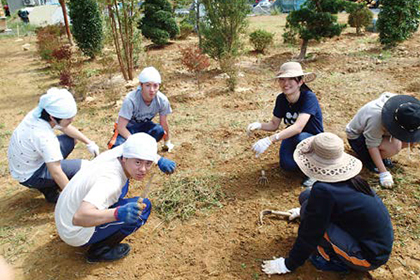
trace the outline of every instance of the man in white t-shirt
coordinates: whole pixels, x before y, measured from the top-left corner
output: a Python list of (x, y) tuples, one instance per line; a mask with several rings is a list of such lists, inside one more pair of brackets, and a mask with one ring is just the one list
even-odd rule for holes
[(125, 257), (130, 251), (130, 245), (120, 243), (125, 237), (133, 233), (146, 223), (151, 211), (151, 202), (146, 198), (124, 198), (128, 190), (128, 179), (143, 180), (153, 165), (158, 159), (157, 144), (154, 138), (144, 132), (131, 135), (122, 146), (105, 152), (90, 163), (89, 167), (81, 170), (74, 176), (59, 197), (55, 210), (55, 221), (59, 235), (64, 242), (75, 247), (90, 245), (86, 255), (88, 262), (109, 261), (115, 260)]
[[(147, 67), (140, 73), (138, 78), (140, 83), (139, 87), (135, 90), (130, 92), (124, 100), (115, 126), (114, 133), (108, 144), (108, 148), (111, 149), (122, 144), (132, 133), (144, 132), (155, 138), (158, 143), (163, 137), (164, 143), (163, 148), (170, 153), (174, 146), (170, 141), (169, 126), (167, 117), (172, 111), (169, 100), (159, 89), (161, 82), (161, 76), (157, 69), (153, 67)], [(175, 169), (176, 163), (166, 158), (162, 157), (158, 163), (160, 170), (166, 173), (173, 173)], [(159, 113), (159, 124), (152, 122), (152, 119)]]
[[(45, 94), (40, 97), (38, 107), (29, 112), (14, 131), (10, 140), (8, 151), (8, 157), (9, 167), (12, 177), (17, 180), (26, 187), (38, 189), (45, 197), (48, 202), (55, 203), (59, 194), (58, 189), (62, 190), (81, 167), (82, 160), (78, 159), (68, 160), (63, 160), (73, 151), (76, 141), (79, 140), (86, 144), (89, 151), (95, 156), (99, 154), (99, 147), (71, 124), (77, 112), (77, 108), (76, 103), (71, 93), (65, 89), (51, 88)], [(54, 133), (54, 129), (61, 130), (64, 134), (58, 136)]]

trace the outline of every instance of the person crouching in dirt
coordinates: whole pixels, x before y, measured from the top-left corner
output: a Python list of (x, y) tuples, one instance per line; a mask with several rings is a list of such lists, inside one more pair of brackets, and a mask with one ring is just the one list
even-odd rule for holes
[[(248, 133), (255, 130), (275, 131), (279, 128), (282, 118), (286, 126), (282, 131), (260, 140), (254, 144), (252, 148), (256, 153), (257, 157), (261, 154), (272, 144), (279, 141), (282, 141), (279, 153), (280, 161), (280, 167), (288, 171), (298, 171), (299, 169), (293, 158), (293, 153), (297, 144), (303, 140), (324, 131), (323, 127), (322, 112), (317, 97), (305, 83), (313, 81), (317, 76), (313, 73), (304, 73), (301, 66), (298, 62), (287, 62), (282, 65), (276, 76), (279, 85), (283, 92), (277, 96), (275, 106), (273, 112), (273, 117), (271, 121), (267, 123), (256, 122), (249, 124), (247, 129)], [(303, 184), (309, 186), (312, 184), (313, 180), (307, 178)]]
[(300, 216), (301, 221), (298, 232), (298, 236), (287, 258), (281, 257), (273, 260), (263, 261), (262, 270), (267, 274), (284, 274), (293, 271), (303, 264), (309, 258), (310, 262), (319, 270), (341, 272), (348, 272), (352, 270), (367, 271), (375, 269), (387, 262), (391, 253), (393, 242), (393, 229), (388, 211), (380, 199), (370, 187), (367, 182), (358, 175), (362, 167), (361, 161), (354, 157), (344, 152), (344, 143), (337, 135), (330, 133), (322, 133), (299, 142), (294, 154), (294, 159), (304, 174), (317, 180), (312, 188), (308, 188), (299, 195), (300, 208), (288, 210), (296, 213), (290, 217), (296, 218)]
[[(120, 110), (117, 122), (115, 125), (114, 133), (108, 144), (108, 148), (111, 149), (124, 143), (131, 134), (140, 132), (144, 132), (152, 136), (158, 143), (163, 137), (164, 141), (163, 148), (170, 153), (174, 147), (169, 138), (169, 126), (167, 117), (172, 111), (168, 98), (162, 93), (159, 90), (161, 79), (160, 73), (153, 67), (147, 67), (140, 73), (138, 78), (140, 83), (139, 87), (135, 90), (130, 92), (124, 100)], [(166, 173), (170, 173), (174, 172), (176, 166), (175, 162), (163, 157), (161, 157), (158, 163), (159, 168)], [(159, 113), (159, 124), (152, 122), (152, 119)]]
[[(8, 151), (8, 160), (10, 172), (13, 178), (19, 181), (19, 183), (27, 187), (36, 189), (43, 193), (47, 202), (54, 203), (58, 200), (59, 190), (63, 190), (69, 181), (79, 170), (84, 162), (80, 159), (66, 159), (73, 150), (77, 140), (81, 141), (86, 144), (88, 151), (95, 156), (99, 154), (99, 147), (75, 127), (71, 125), (77, 113), (77, 106), (72, 94), (65, 89), (51, 88), (45, 94), (41, 96), (37, 107), (27, 114), (23, 120), (14, 131), (10, 140)], [(58, 136), (54, 133), (55, 128), (65, 133)]]
[(120, 259), (126, 256), (130, 251), (130, 245), (120, 243), (124, 238), (133, 233), (146, 223), (151, 211), (151, 202), (146, 198), (135, 197), (131, 198), (124, 198), (128, 190), (127, 180), (131, 178), (138, 181), (142, 181), (158, 159), (157, 144), (154, 138), (144, 132), (131, 135), (122, 146), (105, 152), (91, 162), (89, 168), (84, 168), (74, 176), (59, 197), (55, 210), (55, 221), (59, 235), (63, 241), (72, 246), (78, 247), (90, 245), (86, 257), (88, 262), (111, 261)]
[(406, 95), (397, 95), (389, 92), (385, 92), (378, 98), (364, 105), (356, 114), (346, 127), (346, 132), (349, 144), (356, 153), (366, 167), (371, 171), (378, 173), (381, 186), (390, 188), (394, 184), (392, 174), (386, 169), (394, 166), (389, 158), (400, 152), (402, 148), (410, 147), (410, 143), (420, 142), (420, 101), (414, 97)]

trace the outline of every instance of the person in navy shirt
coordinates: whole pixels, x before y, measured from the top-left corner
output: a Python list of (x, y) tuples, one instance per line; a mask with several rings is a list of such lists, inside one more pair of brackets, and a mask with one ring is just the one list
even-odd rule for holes
[(324, 131), (323, 127), (322, 114), (320, 106), (316, 96), (306, 84), (312, 81), (317, 77), (314, 73), (304, 73), (301, 66), (298, 62), (288, 62), (281, 65), (279, 73), (275, 76), (283, 92), (277, 96), (272, 120), (267, 123), (254, 122), (248, 125), (248, 134), (255, 130), (275, 131), (279, 128), (282, 118), (286, 128), (279, 132), (268, 137), (262, 139), (255, 143), (252, 148), (256, 153), (257, 158), (261, 154), (274, 142), (282, 141), (279, 154), (280, 160), (280, 167), (288, 171), (295, 171), (300, 170), (293, 158), (293, 153), (298, 143), (307, 138)]
[(296, 147), (293, 157), (304, 174), (317, 180), (312, 188), (308, 188), (300, 194), (299, 201), (302, 207), (289, 210), (291, 220), (300, 216), (301, 221), (297, 238), (287, 258), (281, 257), (273, 260), (263, 261), (262, 270), (267, 274), (285, 274), (293, 271), (303, 264), (308, 259), (319, 270), (325, 271), (346, 272), (351, 270), (366, 271), (375, 269), (387, 262), (391, 254), (393, 242), (393, 230), (389, 214), (387, 209), (381, 200), (370, 187), (367, 182), (358, 175), (362, 167), (361, 161), (354, 157), (344, 152), (344, 143), (337, 135), (330, 133), (322, 133), (304, 140)]

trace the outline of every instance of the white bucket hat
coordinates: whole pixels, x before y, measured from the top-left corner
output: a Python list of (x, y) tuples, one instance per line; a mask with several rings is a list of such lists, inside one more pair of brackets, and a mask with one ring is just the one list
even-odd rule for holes
[(160, 74), (156, 68), (152, 67), (145, 67), (141, 72), (138, 77), (140, 83), (154, 82), (155, 83), (161, 83), (161, 78)]
[(155, 163), (157, 163), (159, 157), (157, 153), (157, 143), (155, 139), (151, 136), (145, 133), (137, 133), (128, 137), (128, 138), (123, 145), (122, 156), (126, 158), (136, 158), (144, 160), (152, 161)]
[(305, 175), (318, 181), (325, 182), (338, 182), (347, 180), (352, 178), (359, 174), (362, 168), (362, 164), (360, 160), (344, 152), (344, 144), (341, 138), (334, 134), (326, 132), (327, 133), (321, 133), (301, 141), (297, 146), (294, 152), (294, 159), (301, 170)]
[(41, 96), (39, 101), (38, 106), (33, 113), (35, 117), (40, 117), (43, 109), (47, 110), (47, 113), (54, 117), (62, 119), (67, 119), (71, 118), (75, 116), (77, 112), (77, 106), (73, 96), (69, 91), (65, 89), (61, 89), (53, 87), (47, 91), (47, 93)]
[(300, 63), (296, 62), (287, 62), (283, 64), (282, 64), (278, 73), (276, 74), (276, 78), (290, 78), (303, 76), (303, 79), (305, 83), (307, 83), (311, 82), (316, 79), (316, 74), (312, 72), (303, 72), (302, 68)]

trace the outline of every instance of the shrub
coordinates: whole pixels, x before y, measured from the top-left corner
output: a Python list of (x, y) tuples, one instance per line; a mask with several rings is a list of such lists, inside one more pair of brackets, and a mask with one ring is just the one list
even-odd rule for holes
[(164, 45), (168, 43), (169, 39), (174, 39), (179, 33), (179, 29), (172, 12), (172, 8), (170, 3), (166, 0), (146, 0), (142, 6), (144, 7), (144, 16), (140, 22), (140, 28), (142, 32), (143, 36), (149, 39), (155, 44), (159, 46)]
[(194, 28), (194, 26), (186, 21), (182, 21), (180, 25), (180, 35), (177, 37), (180, 39), (185, 39), (193, 32)]
[(364, 26), (364, 28), (368, 27), (371, 23), (373, 18), (373, 13), (370, 11), (368, 7), (363, 4), (353, 3), (349, 2), (354, 5), (348, 6), (350, 7), (345, 9), (349, 14), (348, 23), (351, 27), (355, 27), (356, 29), (356, 34), (360, 35), (361, 34), (361, 30)]
[(60, 48), (63, 44), (62, 37), (65, 33), (65, 29), (63, 25), (49, 25), (42, 27), (36, 29), (37, 41), (36, 41), (38, 52), (41, 58), (41, 59), (45, 60), (49, 62), (53, 59), (52, 55), (54, 51)]
[(234, 91), (237, 77), (237, 70), (234, 63), (239, 54), (239, 50), (241, 45), (240, 35), (245, 32), (248, 23), (246, 19), (250, 9), (247, 0), (202, 0), (206, 11), (205, 21), (199, 24), (203, 37), (201, 46), (204, 52), (213, 58), (219, 61), (220, 67), (228, 76), (228, 87), (230, 91)]
[(103, 38), (104, 38), (102, 26), (102, 20), (96, 0), (70, 0), (69, 5), (69, 14), (72, 24), (72, 33), (77, 44), (84, 54), (92, 58), (93, 58), (100, 53), (103, 47)]
[(59, 84), (65, 86), (71, 87), (75, 84), (73, 83), (72, 70), (72, 64), (71, 60), (72, 56), (71, 45), (62, 45), (61, 47), (53, 51), (52, 55), (51, 66), (53, 72), (57, 73), (60, 81)]
[(420, 0), (381, 0), (382, 8), (378, 16), (377, 27), (379, 31), (379, 39), (382, 44), (389, 47), (395, 46), (398, 43), (410, 38), (418, 29), (420, 16)]
[(187, 67), (189, 71), (194, 73), (196, 76), (197, 85), (199, 90), (200, 90), (200, 83), (199, 76), (202, 71), (206, 69), (210, 66), (210, 61), (207, 55), (203, 54), (201, 50), (197, 47), (187, 47), (185, 48), (180, 48), (182, 56), (182, 64)]
[(259, 52), (264, 53), (265, 49), (273, 43), (273, 40), (274, 34), (260, 29), (255, 31), (250, 34), (250, 41), (256, 51)]

